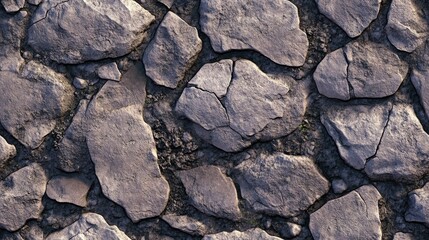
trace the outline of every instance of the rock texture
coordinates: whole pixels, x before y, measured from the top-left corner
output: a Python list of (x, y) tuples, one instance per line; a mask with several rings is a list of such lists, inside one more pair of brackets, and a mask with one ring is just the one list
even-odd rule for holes
[(87, 203), (87, 199), (86, 199), (89, 189), (91, 185), (85, 181), (82, 180), (76, 177), (66, 176), (57, 176), (50, 179), (47, 185), (46, 189), (46, 193), (48, 197), (61, 203), (69, 203), (77, 205), (77, 206), (86, 207)]
[(281, 240), (281, 238), (269, 235), (269, 234), (262, 230), (258, 228), (253, 228), (255, 229), (250, 229), (246, 231), (242, 232), (236, 230), (232, 232), (223, 232), (215, 234), (212, 234), (204, 236), (203, 240), (233, 240), (237, 239), (244, 240), (256, 240), (254, 239), (261, 240)]
[(1, 2), (3, 6), (6, 11), (6, 12), (11, 13), (16, 12), (23, 8), (25, 3), (25, 0), (1, 0)]
[(12, 15), (7, 14), (0, 10), (0, 29), (2, 29), (0, 32), (0, 71), (11, 71), (19, 74), (20, 69), (24, 63), (24, 60), (21, 56), (20, 51), (20, 47), (23, 41), (21, 40), (25, 34), (25, 28), (26, 18), (28, 18), (28, 13), (24, 11), (21, 11), (16, 14)]
[(184, 215), (180, 216), (172, 214), (168, 215), (166, 215), (162, 216), (162, 219), (167, 222), (170, 226), (176, 229), (178, 229), (189, 234), (194, 235), (201, 236), (205, 234), (207, 230), (207, 228), (203, 223), (188, 216)]
[(84, 213), (78, 220), (69, 226), (57, 232), (55, 232), (47, 236), (46, 240), (56, 240), (79, 239), (83, 239), (102, 240), (106, 239), (113, 240), (130, 240), (130, 238), (116, 226), (112, 226), (107, 223), (101, 215), (94, 213)]
[(64, 76), (55, 72), (49, 68), (33, 61), (25, 65), (20, 75), (12, 72), (0, 71), (0, 100), (2, 103), (0, 106), (0, 121), (3, 127), (26, 147), (34, 149), (41, 145), (45, 137), (54, 129), (57, 119), (65, 115), (65, 113), (71, 109), (74, 101), (73, 88)]
[(14, 145), (10, 144), (1, 136), (0, 137), (0, 165), (11, 158), (15, 157), (16, 155), (16, 149)]
[(414, 0), (407, 1), (401, 0), (393, 0), (390, 7), (388, 18), (388, 22), (386, 26), (386, 30), (389, 41), (399, 50), (407, 52), (413, 52), (418, 46), (422, 44), (429, 35), (429, 24), (428, 19), (429, 15), (425, 14), (424, 9), (422, 9), (420, 4), (425, 4)]
[(258, 140), (268, 140), (286, 135), (294, 130), (302, 120), (307, 104), (306, 82), (299, 85), (289, 78), (280, 80), (272, 78), (263, 72), (253, 63), (247, 60), (239, 60), (234, 63), (230, 60), (223, 60), (218, 62), (204, 65), (191, 80), (176, 103), (176, 112), (195, 122), (197, 133), (213, 145), (225, 151), (232, 152), (238, 151)]
[(6, 177), (0, 184), (0, 192), (2, 193), (0, 197), (0, 227), (9, 231), (15, 231), (21, 228), (25, 224), (28, 219), (38, 218), (43, 211), (42, 198), (45, 192), (47, 180), (44, 170), (39, 164), (33, 164), (26, 167), (22, 168)]
[(365, 43), (355, 41), (347, 45), (343, 48), (335, 51), (327, 55), (321, 62), (314, 73), (313, 77), (320, 93), (328, 97), (344, 100), (348, 100), (351, 98), (382, 98), (394, 94), (398, 89), (408, 72), (408, 66), (396, 54), (379, 44), (369, 42)]
[(116, 0), (102, 1), (92, 0), (84, 1), (70, 0), (66, 1), (58, 0), (48, 0), (42, 2), (34, 14), (28, 32), (28, 44), (35, 50), (41, 54), (45, 54), (51, 59), (60, 63), (71, 64), (80, 63), (91, 60), (97, 60), (105, 58), (113, 58), (125, 55), (130, 52), (141, 43), (150, 24), (154, 21), (154, 17), (137, 3), (131, 0)]
[(198, 35), (197, 29), (190, 26), (173, 12), (168, 12), (159, 26), (155, 35), (151, 42), (149, 44), (143, 56), (143, 62), (145, 66), (146, 73), (156, 84), (175, 89), (184, 76), (186, 72), (195, 61), (202, 48), (202, 42)]
[(358, 37), (370, 24), (371, 22), (377, 18), (378, 13), (380, 9), (381, 0), (353, 0), (349, 1), (333, 0), (316, 0), (319, 10), (323, 14), (330, 19), (339, 26), (352, 38)]
[(238, 184), (240, 185), (241, 195), (255, 211), (272, 215), (279, 215), (285, 217), (290, 217), (298, 214), (302, 211), (306, 209), (329, 190), (329, 182), (320, 174), (312, 160), (306, 157), (300, 156), (291, 156), (280, 153), (276, 153), (270, 156), (262, 155), (255, 159), (246, 160), (235, 168), (238, 172), (236, 175)]
[(408, 206), (409, 206), (407, 211), (405, 214), (405, 218), (407, 221), (414, 222), (421, 222), (425, 224), (427, 226), (429, 226), (429, 200), (428, 202), (429, 196), (429, 184), (426, 183), (422, 188), (414, 190), (408, 194)]
[(263, 2), (255, 0), (244, 2), (236, 1), (202, 0), (200, 6), (200, 22), (202, 31), (209, 36), (213, 49), (218, 52), (224, 52), (232, 50), (242, 50), (247, 49), (257, 51), (279, 64), (290, 66), (300, 66), (304, 64), (306, 57), (309, 43), (306, 34), (299, 27), (300, 23), (297, 6), (286, 0), (278, 0), (267, 2)]
[(193, 205), (199, 210), (207, 214), (223, 218), (227, 218), (233, 220), (239, 220), (241, 214), (238, 205), (238, 196), (233, 182), (230, 178), (223, 174), (219, 168), (214, 166), (202, 166), (190, 170), (180, 171), (175, 174), (180, 178)]
[(114, 62), (100, 66), (97, 70), (97, 73), (99, 77), (103, 79), (116, 81), (120, 81), (121, 77), (121, 73), (118, 68), (117, 64)]
[(415, 87), (420, 98), (421, 103), (424, 109), (427, 116), (429, 117), (429, 95), (426, 93), (429, 93), (429, 71), (427, 70), (413, 69), (411, 76), (411, 79), (414, 86)]
[(367, 185), (359, 188), (342, 197), (330, 201), (315, 212), (310, 215), (310, 230), (314, 239), (382, 239), (381, 223), (379, 217), (378, 201), (382, 198), (377, 189), (371, 185)]

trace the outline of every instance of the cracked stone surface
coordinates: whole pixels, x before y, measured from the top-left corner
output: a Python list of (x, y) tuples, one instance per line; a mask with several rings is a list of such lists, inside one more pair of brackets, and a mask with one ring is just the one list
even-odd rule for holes
[(15, 157), (17, 152), (16, 153), (16, 149), (14, 145), (10, 144), (1, 136), (0, 137), (0, 164), (4, 164), (3, 163), (11, 158)]
[(168, 12), (159, 26), (155, 35), (151, 42), (149, 44), (143, 56), (143, 61), (146, 70), (146, 74), (157, 84), (170, 88), (176, 88), (178, 84), (182, 79), (189, 68), (195, 61), (202, 48), (202, 42), (195, 27), (190, 26), (178, 16), (172, 12)]
[(0, 122), (4, 128), (25, 146), (34, 149), (40, 146), (45, 138), (55, 127), (57, 119), (65, 115), (67, 111), (71, 110), (74, 99), (73, 92), (73, 88), (64, 76), (37, 62), (31, 61), (25, 65), (23, 69), (19, 75), (15, 73), (6, 71), (0, 71), (0, 100), (2, 103), (0, 106)]
[(428, 202), (429, 196), (429, 184), (426, 183), (422, 188), (417, 189), (413, 191), (408, 194), (408, 206), (409, 206), (406, 213), (405, 212), (405, 217), (406, 221), (415, 222), (421, 222), (425, 224), (427, 226), (429, 226), (429, 200)]
[(238, 204), (238, 200), (237, 191), (232, 180), (220, 171), (222, 170), (215, 166), (202, 166), (189, 170), (176, 172), (176, 174), (180, 179), (185, 187), (187, 193), (190, 198), (193, 205), (199, 210), (207, 214), (222, 218), (227, 218), (236, 221), (242, 216)]
[[(268, 139), (277, 136), (287, 135), (288, 131), (293, 131), (293, 127), (304, 113), (306, 106), (305, 92), (300, 85), (290, 94), (289, 83), (272, 78), (260, 70), (257, 65), (247, 60), (240, 60), (233, 62), (229, 60), (223, 60), (219, 62), (204, 65), (190, 81), (177, 102), (175, 110), (179, 114), (185, 116), (201, 127), (199, 135), (220, 149), (230, 152), (238, 151), (249, 146), (251, 142), (261, 139)], [(283, 129), (277, 129), (279, 121)], [(216, 84), (208, 85), (215, 80)], [(294, 84), (292, 79), (290, 86)], [(289, 129), (284, 127), (290, 125)]]
[[(218, 52), (224, 52), (232, 50), (245, 50), (249, 49), (257, 51), (264, 55), (276, 63), (289, 66), (303, 66), (307, 53), (309, 43), (305, 32), (301, 30), (299, 26), (300, 22), (297, 7), (291, 2), (284, 0), (279, 0), (267, 2), (263, 2), (255, 0), (244, 2), (236, 1), (202, 0), (199, 11), (201, 16), (200, 21), (202, 31), (208, 35), (213, 49)], [(265, 44), (268, 40), (273, 44)]]
[(343, 1), (339, 0), (316, 0), (319, 10), (323, 14), (330, 19), (339, 26), (352, 38), (358, 37), (370, 24), (377, 16), (380, 9), (381, 0), (370, 0), (366, 1), (360, 0)]
[(0, 191), (2, 194), (0, 197), (0, 222), (0, 228), (1, 228), (11, 231), (15, 231), (21, 228), (25, 224), (27, 220), (39, 217), (43, 210), (42, 199), (46, 188), (47, 178), (43, 169), (39, 164), (33, 164), (26, 167), (22, 168), (15, 172), (14, 172), (1, 181), (0, 186)]
[(168, 215), (165, 215), (161, 218), (168, 223), (171, 227), (175, 228), (192, 235), (200, 236), (205, 235), (207, 227), (201, 222), (188, 216), (184, 215), (180, 216), (172, 214)]
[[(386, 26), (386, 31), (390, 42), (399, 50), (407, 52), (413, 52), (418, 46), (422, 44), (429, 35), (429, 21), (428, 23), (429, 16), (417, 1), (413, 0), (409, 1), (399, 0), (392, 0), (390, 7), (388, 18), (388, 23)], [(415, 14), (408, 14), (413, 13)]]
[(94, 213), (84, 213), (78, 220), (69, 226), (57, 232), (55, 232), (47, 236), (46, 240), (81, 239), (86, 239), (101, 240), (105, 239), (118, 240), (131, 240), (125, 233), (118, 229), (118, 227), (113, 225), (109, 225), (101, 215)]
[(238, 230), (231, 232), (223, 232), (204, 236), (203, 240), (226, 240), (235, 239), (250, 240), (254, 239), (263, 240), (280, 240), (281, 238), (269, 235), (268, 233), (263, 230), (258, 228), (253, 228), (255, 229), (250, 229), (243, 232), (237, 231)]
[(256, 158), (245, 161), (236, 167), (237, 172), (237, 181), (240, 186), (241, 195), (255, 211), (277, 216), (290, 217), (298, 214), (302, 211), (306, 209), (329, 190), (329, 183), (319, 172), (313, 161), (309, 158), (302, 156), (293, 156), (277, 153), (269, 156), (263, 155)]
[(347, 45), (343, 48), (335, 51), (327, 55), (318, 66), (313, 76), (319, 92), (327, 97), (348, 100), (351, 98), (382, 98), (394, 94), (398, 89), (408, 72), (408, 66), (396, 54), (380, 44), (372, 43), (363, 43), (355, 41)]
[(353, 191), (342, 197), (332, 200), (328, 202), (315, 212), (310, 215), (310, 230), (314, 239), (382, 239), (381, 222), (379, 216), (378, 202), (382, 197), (376, 188), (371, 185), (365, 185)]
[(86, 1), (68, 0), (47, 0), (42, 2), (33, 15), (30, 28), (28, 30), (28, 43), (36, 52), (46, 55), (51, 59), (59, 63), (72, 64), (80, 63), (91, 60), (99, 60), (105, 58), (113, 58), (122, 56), (130, 52), (143, 41), (146, 31), (154, 20), (154, 16), (134, 1), (130, 0), (113, 0), (107, 1), (90, 0)]
[(50, 179), (47, 184), (46, 189), (46, 193), (48, 197), (58, 202), (65, 203), (70, 203), (74, 204), (78, 206), (85, 207), (87, 204), (87, 194), (91, 185), (87, 182), (79, 178), (70, 176), (57, 176)]

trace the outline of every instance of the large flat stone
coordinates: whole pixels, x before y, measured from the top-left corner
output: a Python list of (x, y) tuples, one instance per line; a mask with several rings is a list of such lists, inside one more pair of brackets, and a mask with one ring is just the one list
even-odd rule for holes
[(415, 222), (419, 222), (423, 223), (427, 226), (429, 226), (429, 185), (427, 182), (422, 188), (417, 189), (413, 191), (408, 194), (408, 208), (405, 214), (405, 217), (406, 221)]
[(281, 240), (281, 238), (269, 235), (268, 233), (261, 229), (257, 228), (253, 228), (242, 232), (236, 230), (231, 232), (222, 232), (214, 234), (212, 234), (204, 236), (203, 240)]

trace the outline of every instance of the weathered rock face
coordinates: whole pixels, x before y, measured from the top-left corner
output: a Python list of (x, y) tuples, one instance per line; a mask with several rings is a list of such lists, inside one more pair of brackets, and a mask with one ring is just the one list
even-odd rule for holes
[(336, 143), (338, 149), (341, 156), (347, 164), (359, 170), (364, 169), (367, 159), (368, 159), (376, 154), (377, 148), (380, 141), (389, 118), (389, 114), (392, 107), (387, 104), (382, 105), (355, 105), (338, 107), (334, 107), (328, 110), (321, 118), (323, 124), (332, 138)]
[(205, 213), (211, 215), (223, 218), (227, 218), (233, 220), (239, 220), (241, 215), (240, 210), (238, 207), (238, 198), (236, 189), (232, 180), (221, 172), (220, 168), (213, 166), (202, 166), (190, 170), (180, 171), (175, 174), (181, 179), (181, 180), (192, 203), (196, 208)]
[(238, 1), (202, 0), (200, 6), (200, 22), (202, 31), (209, 36), (213, 49), (218, 52), (224, 52), (232, 50), (241, 50), (248, 49), (257, 51), (279, 64), (290, 66), (300, 66), (304, 64), (306, 57), (309, 44), (305, 33), (299, 27), (299, 22), (298, 10), (295, 5), (288, 1), (284, 0), (278, 0), (267, 2), (254, 0), (243, 2)]
[(429, 117), (429, 71), (425, 70), (413, 69), (411, 77), (412, 82), (420, 98), (420, 100), (427, 116)]
[(182, 231), (192, 235), (196, 235), (201, 236), (205, 234), (207, 230), (206, 231), (206, 226), (201, 222), (185, 215), (181, 216), (173, 215), (175, 214), (169, 214), (171, 215), (166, 215), (162, 216), (162, 219), (167, 222), (170, 226), (174, 228)]
[(429, 226), (429, 200), (428, 202), (429, 196), (429, 185), (427, 182), (422, 188), (418, 189), (415, 190), (409, 193), (408, 198), (408, 203), (409, 207), (406, 213), (405, 214), (405, 218), (407, 221), (414, 222), (421, 222), (425, 224), (427, 226)]
[(261, 240), (281, 240), (281, 238), (273, 236), (270, 235), (261, 229), (257, 228), (253, 228), (255, 229), (250, 229), (246, 231), (242, 232), (236, 230), (232, 232), (223, 232), (215, 234), (212, 234), (204, 236), (203, 240), (233, 240), (237, 239), (244, 240), (256, 240), (254, 239)]
[(1, 2), (3, 6), (8, 13), (16, 12), (23, 8), (25, 3), (25, 0), (1, 0)]
[(185, 75), (185, 73), (195, 61), (202, 48), (202, 41), (198, 36), (198, 32), (196, 28), (190, 26), (173, 12), (168, 12), (159, 26), (155, 35), (151, 42), (149, 44), (143, 56), (143, 62), (145, 66), (146, 73), (156, 84), (171, 88), (175, 88)]
[(329, 191), (329, 182), (320, 174), (312, 160), (306, 157), (300, 156), (291, 156), (280, 153), (269, 156), (262, 155), (255, 159), (247, 160), (237, 166), (237, 181), (240, 186), (242, 196), (255, 211), (273, 215), (279, 215), (285, 217), (290, 217), (298, 214), (313, 204), (316, 200)]
[(408, 71), (408, 67), (406, 63), (399, 59), (397, 55), (381, 45), (374, 43), (363, 43), (354, 41), (343, 48), (335, 51), (327, 55), (318, 66), (313, 76), (320, 93), (328, 97), (344, 100), (348, 100), (351, 98), (382, 98), (393, 94), (397, 91)]
[(371, 185), (366, 185), (355, 190), (342, 197), (330, 201), (324, 205), (314, 213), (310, 214), (310, 230), (314, 239), (381, 239), (382, 235), (381, 226), (381, 222), (379, 218), (378, 200), (380, 200), (381, 196), (377, 189)]
[(429, 161), (429, 136), (424, 130), (412, 107), (407, 105), (394, 105), (377, 151), (374, 158), (368, 161), (365, 167), (365, 171), (372, 179), (383, 180), (408, 181), (417, 180), (429, 171), (428, 165)]
[[(268, 140), (286, 135), (293, 131), (301, 122), (306, 109), (307, 101), (306, 83), (296, 84), (293, 79), (286, 79), (278, 80), (270, 77), (259, 69), (255, 64), (247, 60), (239, 60), (234, 63), (230, 60), (223, 60), (219, 62), (204, 65), (191, 81), (177, 102), (175, 110), (179, 114), (185, 116), (195, 123), (197, 133), (213, 145), (225, 151), (231, 152), (238, 151), (248, 146), (253, 142), (259, 140)], [(289, 85), (293, 86), (290, 92)]]
[(106, 239), (113, 240), (130, 240), (130, 238), (116, 226), (111, 226), (106, 222), (102, 216), (95, 213), (84, 213), (79, 219), (71, 225), (57, 232), (55, 232), (47, 236), (46, 240), (56, 240), (79, 239), (85, 239), (102, 240)]
[(102, 79), (117, 81), (120, 81), (121, 77), (121, 73), (118, 68), (117, 64), (114, 62), (100, 66), (97, 70), (97, 75)]
[(155, 144), (150, 126), (145, 123), (142, 114), (143, 105), (145, 97), (145, 87), (144, 74), (136, 74), (143, 72), (140, 65), (126, 73), (121, 82), (110, 81), (106, 83), (90, 104), (86, 113), (88, 127), (87, 142), (92, 161), (94, 162), (96, 174), (100, 182), (104, 194), (113, 201), (124, 207), (129, 217), (136, 222), (142, 219), (157, 216), (165, 209), (169, 194), (169, 185), (161, 173), (157, 163), (157, 156)]
[(9, 231), (15, 231), (22, 227), (28, 219), (38, 218), (42, 211), (43, 211), (42, 198), (45, 192), (47, 180), (43, 168), (37, 164), (32, 164), (13, 173), (0, 182), (0, 192), (2, 193), (0, 196), (0, 228), (3, 228)]
[(0, 165), (1, 165), (7, 160), (14, 157), (16, 154), (16, 149), (14, 145), (10, 144), (1, 136), (0, 137)]
[(381, 0), (353, 0), (349, 1), (333, 0), (316, 0), (320, 12), (330, 19), (344, 30), (350, 37), (354, 38), (358, 36), (369, 26), (371, 22), (377, 18), (378, 13), (380, 9)]
[(62, 116), (72, 108), (74, 99), (73, 92), (73, 88), (64, 76), (55, 72), (47, 67), (33, 61), (25, 65), (20, 76), (12, 72), (0, 71), (0, 100), (2, 103), (0, 106), (0, 121), (4, 128), (24, 145), (30, 148), (35, 149), (42, 143), (44, 139), (54, 128), (56, 124), (56, 120)]
[(399, 50), (409, 52), (413, 52), (418, 46), (422, 44), (429, 35), (429, 23), (425, 16), (425, 12), (421, 7), (417, 5), (418, 2), (414, 0), (409, 1), (399, 0), (393, 0), (390, 7), (386, 29), (388, 40)]
[(83, 1), (71, 0), (67, 1), (55, 0), (48, 0), (43, 2), (34, 13), (28, 33), (28, 43), (33, 49), (42, 54), (46, 54), (51, 59), (60, 63), (73, 64), (79, 63), (91, 60), (97, 60), (105, 58), (113, 58), (125, 55), (141, 43), (150, 24), (154, 21), (154, 17), (137, 3), (131, 0), (117, 0), (101, 1), (93, 0)]
[(4, 11), (0, 11), (0, 71), (10, 71), (18, 73), (21, 67), (24, 63), (24, 59), (21, 57), (20, 52), (21, 39), (24, 37), (25, 31), (25, 24), (28, 13), (24, 11), (17, 13), (12, 16), (8, 14), (7, 15)]
[(48, 197), (61, 203), (70, 203), (74, 204), (78, 206), (85, 207), (87, 204), (87, 199), (86, 199), (90, 186), (90, 184), (76, 177), (64, 176), (58, 176), (49, 180), (46, 189), (46, 193)]
[(393, 240), (412, 240), (416, 238), (412, 235), (414, 234), (408, 233), (399, 232), (395, 234)]

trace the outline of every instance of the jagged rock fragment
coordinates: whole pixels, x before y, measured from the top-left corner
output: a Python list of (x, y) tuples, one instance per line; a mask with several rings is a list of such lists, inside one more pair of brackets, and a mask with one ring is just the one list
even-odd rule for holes
[(3, 6), (6, 11), (6, 12), (11, 13), (16, 12), (23, 8), (25, 3), (25, 0), (1, 0), (1, 2)]
[(162, 216), (162, 219), (167, 222), (170, 226), (176, 229), (178, 229), (189, 234), (194, 235), (201, 236), (205, 234), (207, 230), (205, 225), (201, 222), (190, 217), (185, 215), (180, 216), (172, 214), (168, 215), (166, 215)]
[(58, 176), (49, 180), (47, 186), (46, 193), (48, 197), (61, 203), (70, 203), (74, 204), (78, 206), (85, 207), (87, 204), (87, 200), (86, 198), (90, 187), (89, 183), (80, 179), (76, 177), (64, 176)]
[(15, 157), (16, 155), (16, 149), (14, 145), (10, 144), (1, 136), (0, 137), (0, 165), (9, 159)]
[(103, 79), (116, 81), (120, 81), (121, 77), (121, 73), (118, 68), (117, 64), (114, 62), (100, 66), (97, 70), (97, 73), (100, 78)]
[(427, 226), (429, 226), (429, 185), (427, 182), (422, 188), (414, 190), (408, 194), (408, 206), (409, 206), (406, 213), (405, 212), (405, 217), (406, 221), (415, 222), (421, 222), (425, 224)]
[(254, 239), (261, 240), (281, 240), (281, 238), (269, 235), (268, 233), (263, 230), (258, 228), (253, 228), (255, 229), (250, 229), (243, 232), (238, 231), (236, 230), (232, 232), (222, 232), (214, 234), (212, 234), (204, 236), (203, 240), (233, 240), (237, 239), (244, 240), (256, 240)]

